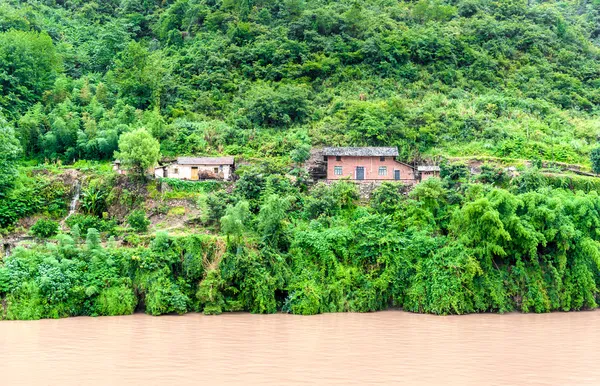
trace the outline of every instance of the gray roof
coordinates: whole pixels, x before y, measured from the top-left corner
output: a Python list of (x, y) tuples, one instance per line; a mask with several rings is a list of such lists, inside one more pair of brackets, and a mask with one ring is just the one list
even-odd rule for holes
[(323, 149), (323, 154), (326, 156), (354, 156), (363, 157), (382, 156), (395, 157), (399, 155), (397, 147), (327, 147)]
[(421, 172), (425, 172), (440, 171), (440, 167), (438, 166), (424, 165), (422, 165), (417, 167), (417, 170)]
[(226, 156), (224, 157), (178, 157), (176, 163), (180, 165), (234, 165), (234, 156)]

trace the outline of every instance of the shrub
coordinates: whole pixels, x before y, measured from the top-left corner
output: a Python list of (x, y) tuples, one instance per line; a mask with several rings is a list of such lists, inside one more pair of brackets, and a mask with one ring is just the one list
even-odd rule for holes
[(188, 181), (171, 178), (161, 178), (160, 181), (165, 183), (168, 186), (174, 191), (180, 192), (199, 193), (208, 193), (213, 192), (217, 190), (223, 185), (223, 181)]
[(101, 232), (113, 233), (115, 229), (116, 225), (116, 221), (111, 219), (110, 220), (104, 219), (89, 215), (76, 214), (70, 217), (66, 220), (66, 224), (73, 230), (76, 225), (79, 227), (79, 233), (82, 235), (87, 234), (88, 229), (94, 228)]
[(209, 195), (206, 200), (208, 208), (208, 217), (207, 221), (214, 224), (218, 224), (220, 220), (225, 214), (226, 210), (229, 205), (233, 205), (237, 202), (236, 197), (224, 191), (220, 191)]
[(178, 285), (170, 281), (168, 278), (162, 277), (152, 283), (149, 288), (145, 298), (146, 304), (146, 312), (154, 316), (176, 312), (180, 314), (186, 313), (189, 299), (186, 295), (182, 293)]
[(87, 231), (86, 242), (88, 249), (96, 249), (100, 247), (100, 242), (101, 242), (99, 233), (97, 229), (93, 228), (89, 228)]
[(57, 234), (59, 230), (59, 226), (57, 222), (51, 220), (45, 219), (39, 219), (31, 228), (31, 233), (35, 236), (41, 238), (46, 238), (51, 237)]
[(208, 315), (217, 315), (222, 313), (225, 303), (223, 295), (221, 291), (224, 283), (219, 271), (215, 270), (212, 270), (207, 272), (206, 278), (201, 281), (196, 295), (197, 299), (204, 305), (203, 312)]
[(129, 215), (128, 219), (128, 223), (132, 228), (138, 232), (146, 232), (150, 223), (148, 219), (144, 210), (135, 210)]
[(132, 289), (124, 285), (113, 287), (104, 289), (101, 291), (96, 301), (96, 310), (99, 315), (107, 316), (126, 315), (131, 314), (134, 312), (137, 301), (133, 292)]

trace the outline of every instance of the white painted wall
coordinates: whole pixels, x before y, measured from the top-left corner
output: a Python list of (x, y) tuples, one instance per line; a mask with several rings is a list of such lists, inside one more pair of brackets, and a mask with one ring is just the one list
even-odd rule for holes
[[(203, 171), (214, 172), (216, 167), (217, 173), (223, 173), (224, 180), (230, 180), (232, 171), (231, 169), (231, 165), (181, 165), (173, 164), (164, 168), (156, 169), (155, 173), (155, 177), (159, 178), (164, 177), (181, 179), (190, 180), (192, 179), (192, 167), (197, 167), (199, 171)], [(164, 171), (166, 171), (166, 176), (164, 172)]]

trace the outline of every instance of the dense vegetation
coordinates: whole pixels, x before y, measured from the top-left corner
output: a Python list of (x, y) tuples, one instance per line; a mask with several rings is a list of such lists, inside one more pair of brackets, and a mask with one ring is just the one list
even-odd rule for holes
[[(194, 311), (209, 313), (238, 310), (262, 313), (281, 311), (303, 314), (339, 311), (371, 311), (395, 307), (437, 314), (519, 310), (529, 312), (596, 308), (600, 281), (599, 179), (568, 174), (557, 162), (576, 164), (584, 170), (600, 171), (600, 119), (599, 3), (593, 1), (455, 0), (338, 0), (105, 0), (101, 1), (5, 0), (0, 9), (0, 235), (26, 234), (35, 239), (0, 260), (1, 317), (11, 319), (126, 314), (140, 308), (151, 314)], [(311, 186), (301, 165), (313, 145), (398, 146), (402, 160), (489, 159), (474, 176), (464, 164), (443, 161), (442, 178), (430, 180), (412, 189), (385, 183), (367, 200), (360, 200), (356, 186), (348, 183)], [(151, 181), (114, 175), (107, 162), (117, 157), (139, 176), (162, 155), (234, 155), (246, 165), (238, 169), (236, 184)], [(69, 201), (81, 184), (81, 197), (77, 212), (68, 216)]]
[(600, 133), (597, 115), (600, 75), (597, 46), (599, 7), (595, 2), (500, 0), (415, 1), (379, 0), (360, 1), (288, 0), (68, 1), (7, 1), (0, 5), (0, 106), (15, 129), (26, 156), (53, 159), (111, 159), (121, 133), (143, 126), (161, 141), (163, 154), (221, 153), (279, 157), (304, 144), (397, 145), (405, 159), (441, 154), (466, 155), (481, 154), (585, 163)]
[[(133, 313), (137, 306), (154, 315), (176, 312), (199, 311), (212, 314), (235, 310), (269, 313), (281, 310), (301, 314), (347, 311), (373, 311), (394, 307), (437, 314), (521, 310), (529, 313), (596, 308), (600, 277), (600, 200), (596, 192), (586, 193), (530, 185), (531, 177), (514, 180), (508, 190), (484, 184), (432, 179), (420, 184), (405, 197), (403, 186), (387, 182), (376, 190), (367, 206), (357, 205), (357, 186), (346, 182), (315, 187), (310, 194), (303, 194), (297, 186), (280, 177), (269, 177), (259, 188), (259, 195), (252, 198), (252, 191), (237, 187), (224, 214), (207, 216), (204, 226), (220, 226), (223, 236), (193, 234), (174, 238), (161, 231), (149, 241), (126, 239), (131, 245), (118, 247), (113, 236), (102, 246), (99, 231), (89, 227), (84, 238), (77, 227), (56, 237), (56, 242), (27, 249), (18, 246), (0, 268), (0, 295), (5, 296), (4, 318), (19, 319), (81, 315), (112, 315)], [(147, 225), (137, 211), (130, 215)], [(209, 212), (222, 210), (219, 205), (210, 205)], [(142, 227), (131, 225), (138, 232)]]

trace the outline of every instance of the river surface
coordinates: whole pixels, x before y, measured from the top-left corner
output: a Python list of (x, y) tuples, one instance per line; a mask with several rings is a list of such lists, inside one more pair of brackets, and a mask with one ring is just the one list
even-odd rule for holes
[(213, 384), (252, 385), (319, 384), (492, 385), (600, 385), (600, 312), (558, 313), (539, 315), (510, 314), (506, 315), (476, 315), (441, 317), (390, 311), (368, 314), (330, 314), (313, 316), (229, 314), (211, 317), (198, 314), (153, 317), (140, 314), (122, 317), (78, 318), (24, 322), (0, 322), (0, 385), (151, 385), (155, 384), (192, 385)]

